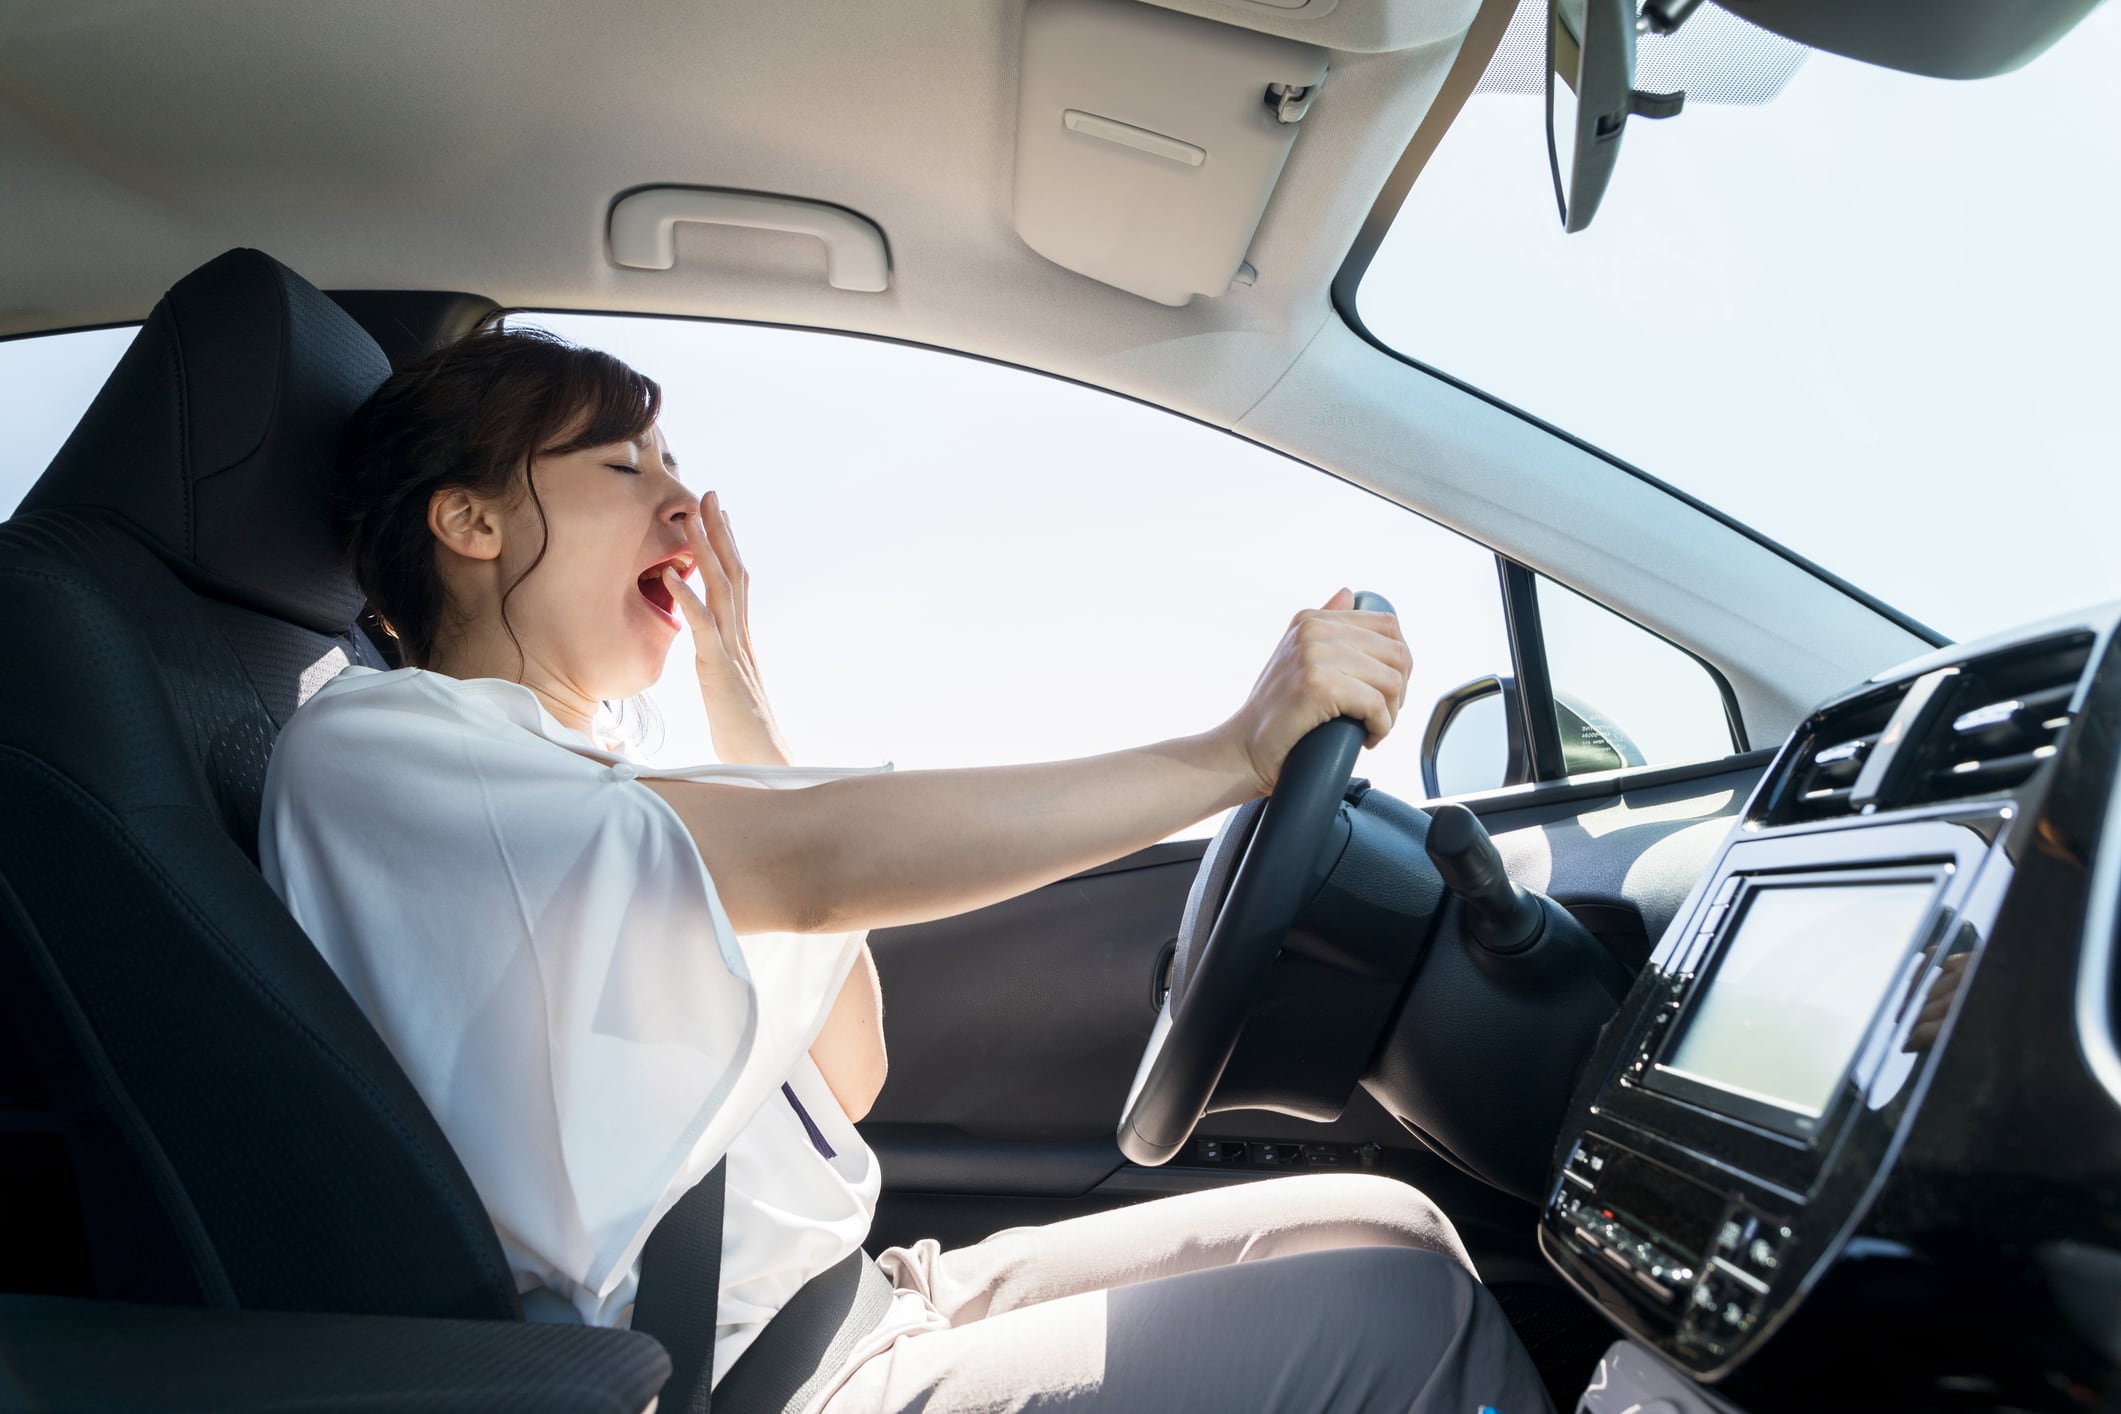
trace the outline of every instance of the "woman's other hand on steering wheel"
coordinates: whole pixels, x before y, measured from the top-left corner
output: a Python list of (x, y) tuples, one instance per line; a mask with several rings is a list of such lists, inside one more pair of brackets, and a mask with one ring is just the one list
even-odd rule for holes
[(1221, 729), (1244, 754), (1259, 782), (1259, 795), (1271, 793), (1290, 750), (1315, 727), (1344, 715), (1364, 722), (1366, 747), (1376, 747), (1391, 729), (1403, 705), (1412, 658), (1394, 613), (1354, 610), (1352, 592), (1344, 587), (1319, 609), (1303, 609), (1294, 616), (1244, 705)]
[(673, 572), (665, 571), (665, 581), (692, 633), (697, 677), (717, 756), (730, 764), (788, 764), (792, 760), (768, 701), (752, 647), (748, 623), (749, 577), (736, 548), (729, 520), (713, 490), (700, 499), (698, 515), (685, 517), (684, 528), (705, 593), (704, 597)]

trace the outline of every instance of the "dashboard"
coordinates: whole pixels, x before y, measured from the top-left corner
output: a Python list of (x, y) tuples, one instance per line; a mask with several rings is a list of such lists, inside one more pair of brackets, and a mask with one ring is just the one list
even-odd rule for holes
[(1930, 655), (1872, 680), (1818, 708), (1788, 739), (1580, 1071), (1552, 1161), (1538, 1238), (1546, 1258), (1623, 1332), (1579, 1407), (1586, 1410), (2091, 1409), (2121, 1397), (2121, 1095), (2112, 958), (2121, 881), (2121, 651), (2112, 607)]

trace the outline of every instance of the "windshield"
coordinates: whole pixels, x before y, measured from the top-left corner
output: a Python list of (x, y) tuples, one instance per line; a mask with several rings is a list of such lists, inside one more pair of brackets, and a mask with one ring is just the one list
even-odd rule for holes
[(2121, 281), (2113, 261), (2121, 223), (2121, 6), (2105, 5), (2021, 71), (1973, 82), (1921, 78), (1809, 51), (1706, 5), (1674, 37), (1643, 39), (1636, 86), (1690, 89), (1682, 114), (1627, 123), (1616, 175), (1589, 230), (1563, 235), (1544, 146), (1542, 0), (1529, 0), (1410, 195), (1359, 288), (1358, 314), (1383, 343), (1528, 412), (1731, 515), (1942, 633), (1960, 640), (2121, 594), (2121, 482), (2112, 413), (2121, 372)]

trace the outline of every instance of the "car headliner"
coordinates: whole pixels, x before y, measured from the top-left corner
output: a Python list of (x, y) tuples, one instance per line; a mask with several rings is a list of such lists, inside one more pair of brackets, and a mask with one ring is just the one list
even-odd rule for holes
[[(11, 193), (0, 227), (8, 274), (0, 333), (139, 318), (177, 275), (235, 244), (264, 248), (324, 288), (467, 289), (515, 306), (591, 308), (770, 320), (879, 333), (1031, 364), (1232, 422), (1279, 376), (1328, 312), (1328, 284), (1384, 178), (1434, 96), (1475, 8), (1471, 0), (1430, 0), (1405, 8), (1430, 21), (1427, 41), (1395, 54), (1336, 54), (1326, 94), (1312, 109), (1253, 246), (1258, 283), (1171, 310), (1051, 265), (1017, 238), (1011, 214), (1020, 5), (975, 0), (859, 5), (830, 0), (724, 5), (503, 0), (368, 0), (356, 5), (75, 3), (16, 5), (0, 25), (0, 147)], [(685, 227), (671, 272), (621, 270), (604, 257), (604, 218), (620, 192), (663, 182), (765, 191), (834, 202), (875, 220), (891, 245), (892, 286), (880, 295), (828, 288), (817, 243), (768, 233)]]

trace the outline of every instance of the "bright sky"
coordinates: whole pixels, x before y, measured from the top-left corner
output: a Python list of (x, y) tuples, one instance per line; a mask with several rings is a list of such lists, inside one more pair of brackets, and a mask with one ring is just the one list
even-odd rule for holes
[(1476, 93), (1416, 185), (1358, 295), (1363, 320), (1385, 342), (1516, 404), (1722, 509), (1956, 639), (2121, 595), (2121, 448), (2111, 420), (2121, 373), (2121, 279), (2114, 263), (2121, 202), (2121, 6), (2107, 4), (2021, 71), (1971, 83), (1919, 78), (1813, 52), (1775, 100), (1759, 106), (1693, 105), (1673, 120), (1629, 122), (1614, 180), (1590, 229), (1564, 237), (1554, 206), (1539, 97)]

